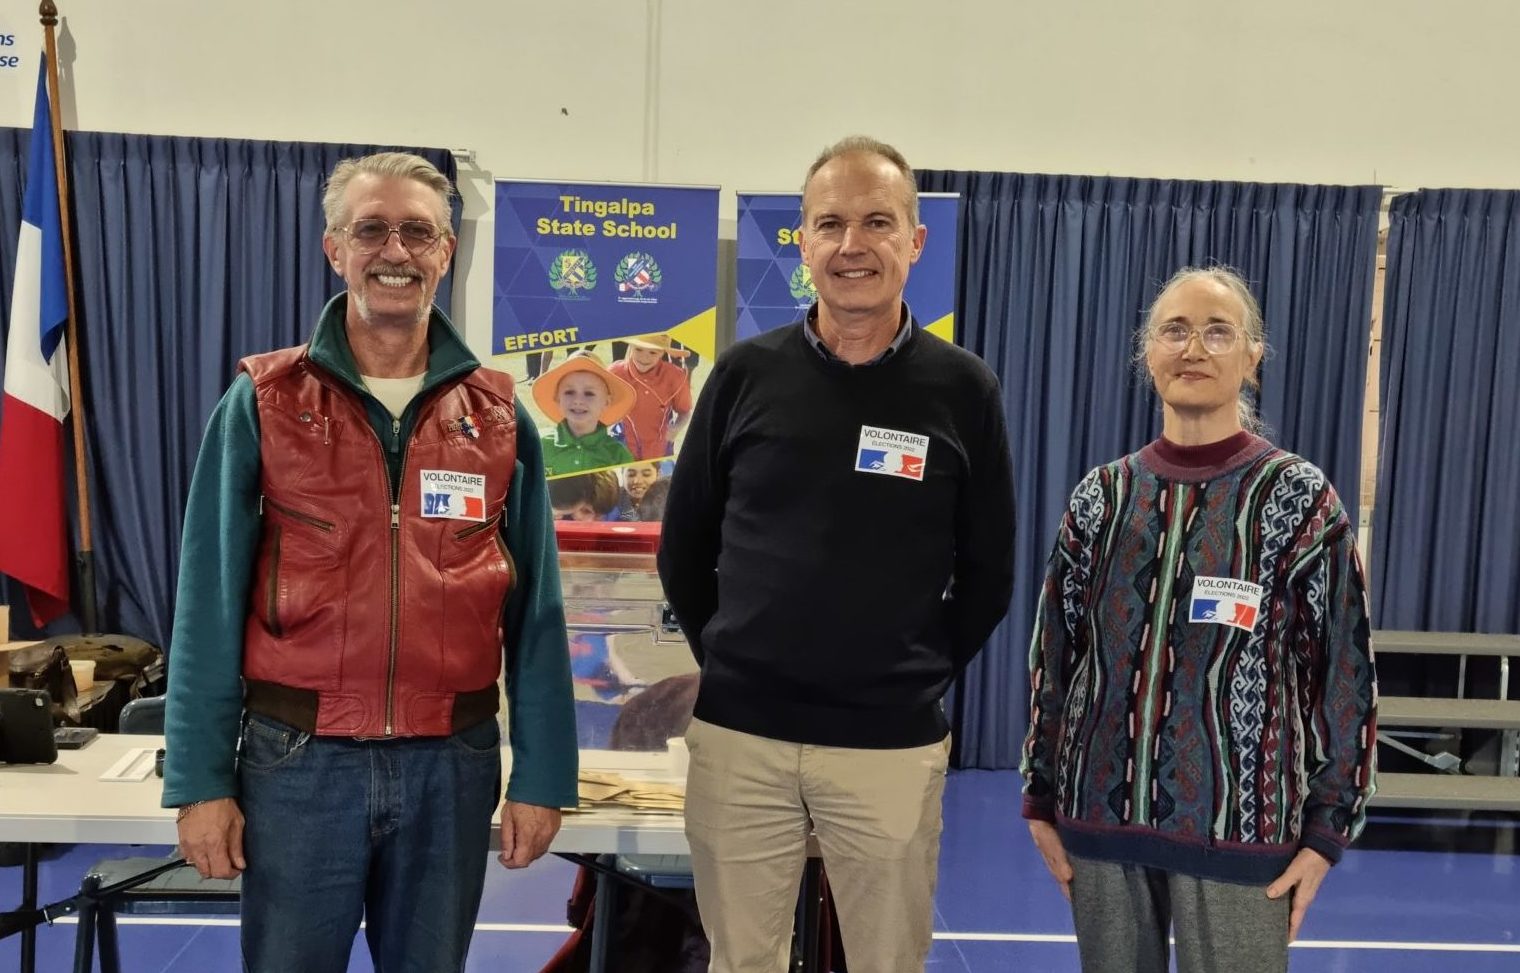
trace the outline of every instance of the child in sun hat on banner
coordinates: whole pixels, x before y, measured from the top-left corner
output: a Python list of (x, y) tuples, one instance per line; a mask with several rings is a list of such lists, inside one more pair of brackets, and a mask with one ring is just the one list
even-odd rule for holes
[(583, 352), (572, 356), (540, 376), (533, 384), (532, 396), (539, 409), (557, 426), (542, 438), (546, 476), (553, 477), (623, 465), (635, 459), (627, 447), (609, 434), (609, 427), (621, 420), (634, 405), (636, 394), (633, 387), (613, 374), (593, 355)]
[(635, 404), (622, 424), (623, 439), (636, 460), (659, 459), (673, 455), (675, 436), (690, 416), (693, 406), (689, 375), (685, 369), (669, 360), (687, 358), (691, 352), (674, 345), (668, 333), (627, 338), (628, 348), (625, 357), (609, 366), (609, 372), (630, 384), (636, 391)]

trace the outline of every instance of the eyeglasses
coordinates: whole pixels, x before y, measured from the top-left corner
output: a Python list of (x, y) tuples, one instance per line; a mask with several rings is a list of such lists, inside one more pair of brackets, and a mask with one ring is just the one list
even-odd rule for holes
[(1201, 346), (1208, 355), (1215, 356), (1228, 354), (1237, 347), (1241, 334), (1240, 329), (1225, 323), (1211, 323), (1200, 330), (1192, 328), (1177, 322), (1168, 322), (1156, 327), (1152, 333), (1152, 339), (1168, 352), (1175, 354), (1182, 353), (1195, 335), (1199, 338)]
[(354, 221), (347, 226), (338, 228), (347, 235), (354, 249), (362, 254), (374, 253), (385, 247), (392, 232), (396, 233), (403, 247), (414, 256), (426, 255), (436, 248), (443, 237), (443, 231), (433, 223), (420, 220), (406, 220), (393, 224), (379, 218), (368, 218)]

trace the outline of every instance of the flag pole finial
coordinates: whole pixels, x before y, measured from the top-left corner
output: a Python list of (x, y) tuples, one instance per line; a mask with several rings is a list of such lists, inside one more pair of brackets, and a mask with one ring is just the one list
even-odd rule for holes
[(56, 5), (52, 0), (42, 0), (39, 6), (39, 14), (42, 25), (46, 27), (53, 27), (57, 25), (58, 21), (58, 13)]

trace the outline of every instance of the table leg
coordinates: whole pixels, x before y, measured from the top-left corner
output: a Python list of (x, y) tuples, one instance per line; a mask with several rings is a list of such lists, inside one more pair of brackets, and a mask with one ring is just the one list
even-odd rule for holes
[(120, 973), (120, 963), (115, 916), (112, 902), (108, 901), (97, 904), (97, 926), (99, 954), (99, 964), (101, 973)]
[[(612, 940), (615, 934), (617, 922), (616, 902), (621, 881), (602, 872), (597, 872), (595, 900), (592, 919), (591, 954), (589, 964), (589, 973), (604, 973), (609, 969), (608, 962)], [(598, 861), (612, 869), (616, 867), (616, 855), (600, 855)]]
[[(33, 910), (37, 905), (39, 859), (39, 850), (36, 844), (29, 842), (24, 845), (23, 854), (23, 886), (21, 910)], [(32, 927), (21, 932), (20, 957), (20, 968), (23, 973), (35, 973), (36, 928)]]
[(823, 973), (819, 967), (819, 959), (823, 902), (822, 875), (822, 858), (810, 857), (805, 862), (801, 890), (799, 894), (796, 943), (799, 952), (794, 957), (793, 969), (800, 973)]
[(92, 874), (86, 876), (81, 887), (81, 896), (79, 900), (78, 919), (74, 960), (74, 973), (92, 973), (97, 910), (100, 907), (93, 894), (99, 889), (99, 877)]

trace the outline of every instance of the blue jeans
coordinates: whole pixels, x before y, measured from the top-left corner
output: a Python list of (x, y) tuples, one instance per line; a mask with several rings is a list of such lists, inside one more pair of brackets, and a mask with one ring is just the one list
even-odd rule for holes
[(245, 971), (252, 973), (341, 973), (347, 968), (354, 938), (362, 917), (376, 973), (433, 973), (462, 970), (478, 910), (488, 858), (490, 819), (501, 795), (500, 733), (492, 719), (448, 737), (375, 740), (313, 736), (262, 716), (250, 715), (245, 724), (240, 765), (241, 806), (246, 819), (241, 938)]

